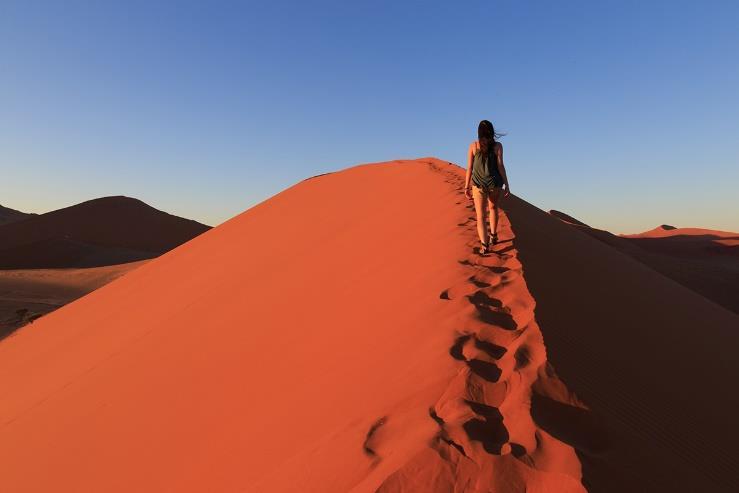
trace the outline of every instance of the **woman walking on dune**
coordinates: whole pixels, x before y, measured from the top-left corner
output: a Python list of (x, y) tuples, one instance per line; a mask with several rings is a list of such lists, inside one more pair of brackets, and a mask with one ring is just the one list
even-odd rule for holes
[[(472, 196), (476, 212), (478, 234), (481, 244), (480, 254), (484, 255), (490, 251), (490, 247), (498, 242), (497, 230), (498, 216), (498, 208), (502, 190), (505, 185), (504, 198), (510, 194), (510, 190), (503, 161), (503, 153), (502, 144), (495, 139), (503, 135), (496, 133), (492, 123), (487, 120), (482, 120), (478, 127), (478, 140), (469, 145), (468, 152), (468, 166), (465, 184), (465, 196), (470, 199), (470, 188), (472, 188)], [(489, 235), (486, 226), (486, 207), (489, 214), (490, 230)]]

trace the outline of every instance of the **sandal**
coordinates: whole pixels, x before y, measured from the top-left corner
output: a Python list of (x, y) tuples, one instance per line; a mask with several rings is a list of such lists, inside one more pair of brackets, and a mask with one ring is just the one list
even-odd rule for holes
[(489, 253), (490, 252), (488, 243), (481, 243), (480, 254), (481, 255), (485, 255)]
[(492, 244), (492, 245), (496, 245), (498, 241), (498, 237), (497, 232), (495, 233), (490, 233), (489, 238), (489, 242), (493, 243)]

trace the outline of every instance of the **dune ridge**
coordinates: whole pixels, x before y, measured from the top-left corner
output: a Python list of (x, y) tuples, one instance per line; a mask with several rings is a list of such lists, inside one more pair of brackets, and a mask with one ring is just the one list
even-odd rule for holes
[[(430, 446), (386, 479), (376, 491), (380, 493), (416, 491), (441, 492), (543, 491), (584, 492), (580, 463), (574, 447), (552, 436), (557, 435), (582, 447), (593, 445), (595, 450), (605, 445), (603, 431), (596, 423), (594, 436), (586, 437), (577, 428), (578, 423), (567, 423), (573, 412), (590, 417), (590, 410), (563, 383), (547, 360), (543, 337), (534, 315), (535, 301), (527, 289), (522, 266), (517, 257), (514, 232), (504, 210), (500, 211), (498, 231), (501, 239), (490, 255), (481, 257), (471, 249), (478, 244), (473, 205), (467, 202), (460, 226), (470, 253), (457, 261), (467, 270), (465, 278), (441, 293), (441, 298), (456, 306), (458, 334), (448, 354), (460, 363), (458, 372), (429, 412), (441, 429)], [(464, 181), (456, 169), (431, 161), (430, 169), (443, 174), (461, 195)], [(537, 410), (532, 410), (532, 395), (539, 402)], [(538, 424), (531, 415), (537, 414)]]
[(431, 158), (359, 165), (303, 181), (25, 327), (0, 343), (0, 489), (10, 491), (287, 491), (354, 492), (397, 489), (414, 467), (424, 466), (422, 491), (439, 487), (432, 472), (445, 469), (444, 478), (468, 483), (461, 491), (488, 491), (487, 480), (535, 490), (552, 484), (581, 492), (578, 464), (572, 448), (552, 436), (567, 436), (553, 426), (548, 433), (533, 422), (526, 396), (537, 379), (543, 399), (538, 418), (559, 422), (548, 401), (578, 407), (542, 364), (545, 351), (532, 318), (533, 307), (510, 242), (479, 265), (474, 264), (471, 204), (463, 199), (457, 167)]

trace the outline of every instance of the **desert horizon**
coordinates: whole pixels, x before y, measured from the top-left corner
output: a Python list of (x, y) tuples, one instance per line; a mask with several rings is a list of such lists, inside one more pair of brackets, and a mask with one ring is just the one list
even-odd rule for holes
[[(0, 241), (0, 337), (4, 337), (41, 316), (94, 290), (211, 227), (188, 219), (195, 229), (176, 239), (169, 239), (169, 245), (150, 252), (137, 252), (124, 248), (122, 238), (104, 241), (100, 229), (89, 235), (95, 227), (91, 222), (96, 215), (108, 222), (115, 221), (117, 230), (125, 222), (132, 224), (145, 218), (133, 208), (143, 208), (176, 221), (182, 218), (157, 210), (134, 197), (113, 196), (94, 198), (45, 213), (27, 213), (0, 205), (0, 234), (4, 235), (6, 241)], [(731, 254), (739, 244), (739, 233), (692, 227), (679, 227), (663, 224), (644, 232), (618, 235), (592, 227), (561, 211), (550, 209), (549, 214), (633, 256), (658, 271), (734, 312), (739, 314), (739, 298), (734, 295), (739, 286), (736, 278), (726, 279), (715, 271), (730, 273), (736, 256)], [(111, 218), (109, 207), (117, 202), (129, 206), (126, 216)], [(604, 235), (647, 242), (641, 247), (614, 245), (619, 239), (604, 239)], [(684, 272), (684, 256), (691, 255), (690, 262), (697, 263), (692, 277)], [(5, 224), (16, 223), (33, 217), (36, 222), (26, 223), (24, 228), (1, 228)], [(714, 271), (696, 281), (707, 264), (714, 261)], [(67, 232), (70, 223), (78, 222), (82, 227), (75, 235)], [(37, 223), (47, 220), (49, 226), (40, 227), (46, 231), (41, 237), (32, 232), (40, 230)], [(77, 241), (73, 252), (59, 241)], [(177, 233), (158, 230), (159, 237)], [(105, 245), (109, 251), (102, 255), (98, 250)], [(317, 175), (302, 180), (314, 179)], [(58, 225), (62, 225), (62, 236)]]

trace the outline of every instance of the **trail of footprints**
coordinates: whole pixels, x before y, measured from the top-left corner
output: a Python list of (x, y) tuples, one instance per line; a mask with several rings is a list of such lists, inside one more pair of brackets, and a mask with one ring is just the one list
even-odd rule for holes
[[(460, 319), (470, 321), (461, 331), (449, 351), (450, 356), (464, 365), (436, 404), (430, 409), (430, 413), (440, 426), (440, 439), (456, 444), (465, 456), (475, 456), (480, 459), (482, 454), (513, 454), (521, 457), (532, 444), (531, 437), (516, 437), (505, 423), (504, 404), (518, 412), (520, 405), (528, 406), (528, 402), (520, 402), (525, 394), (515, 392), (515, 385), (522, 380), (514, 372), (533, 372), (546, 361), (541, 334), (534, 321), (534, 301), (528, 293), (512, 243), (513, 233), (505, 213), (500, 210), (498, 230), (501, 241), (488, 256), (479, 256), (479, 248), (470, 249), (470, 257), (458, 261), (471, 270), (466, 282), (443, 291), (439, 298), (461, 303)], [(464, 204), (469, 216), (457, 225), (464, 228), (470, 247), (479, 244), (474, 206), (464, 195), (463, 178), (430, 162), (431, 168), (446, 175), (445, 182), (457, 185), (456, 191), (465, 198), (455, 204)], [(536, 379), (535, 374), (523, 379), (530, 382)]]
[[(461, 284), (442, 291), (440, 298), (460, 304), (460, 320), (464, 325), (449, 351), (450, 356), (461, 363), (460, 371), (436, 404), (430, 410), (430, 414), (440, 425), (440, 438), (448, 443), (454, 443), (460, 452), (478, 462), (484, 461), (486, 454), (523, 456), (528, 449), (536, 446), (535, 437), (517, 437), (513, 426), (506, 418), (506, 408), (511, 410), (510, 419), (519, 419), (521, 406), (528, 406), (528, 395), (514, 388), (522, 381), (536, 381), (536, 371), (546, 360), (540, 333), (534, 322), (534, 301), (527, 293), (519, 262), (512, 247), (512, 232), (505, 214), (500, 214), (499, 231), (500, 242), (488, 256), (479, 256), (479, 250), (471, 246), (479, 244), (474, 216), (459, 225), (469, 237), (470, 256), (459, 261), (470, 270), (470, 276)], [(534, 372), (525, 379), (515, 372)], [(473, 205), (464, 206), (474, 214)]]
[[(542, 453), (536, 453), (544, 439), (549, 446), (574, 455), (574, 450), (542, 433), (533, 421), (530, 410), (533, 386), (537, 380), (556, 376), (547, 361), (542, 335), (534, 317), (535, 302), (527, 288), (513, 242), (513, 232), (506, 214), (500, 210), (498, 232), (501, 240), (486, 257), (479, 254), (474, 206), (464, 195), (464, 180), (454, 171), (429, 162), (432, 169), (445, 175), (445, 181), (456, 186), (455, 190), (462, 198), (455, 204), (464, 206), (469, 217), (458, 225), (466, 239), (470, 254), (458, 262), (470, 272), (464, 280), (440, 293), (440, 299), (458, 304), (458, 332), (448, 356), (459, 362), (459, 371), (440, 398), (429, 410), (429, 416), (438, 423), (437, 444), (430, 444), (444, 460), (455, 465), (458, 491), (487, 491), (500, 475), (495, 473), (505, 456), (534, 468)], [(377, 491), (397, 491), (393, 485), (402, 473), (401, 469)], [(455, 459), (448, 454), (452, 448), (461, 456)], [(460, 488), (460, 476), (465, 476), (464, 486)], [(559, 471), (576, 475), (574, 471)]]

